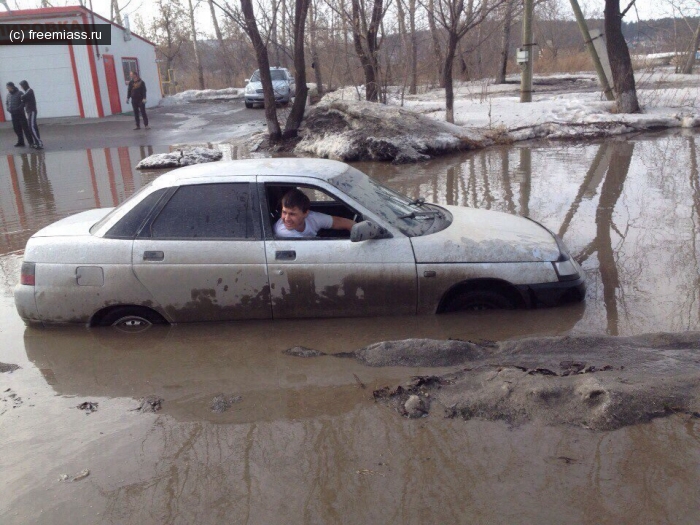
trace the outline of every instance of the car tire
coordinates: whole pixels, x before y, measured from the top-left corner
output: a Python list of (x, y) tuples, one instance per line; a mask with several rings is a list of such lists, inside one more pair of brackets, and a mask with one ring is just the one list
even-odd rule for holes
[(250, 109), (254, 107), (254, 104), (251, 102), (245, 101), (245, 107), (249, 109)]
[(134, 306), (124, 306), (115, 308), (107, 313), (99, 322), (99, 326), (111, 326), (121, 331), (135, 333), (147, 330), (154, 324), (161, 324), (165, 322), (163, 318), (158, 314), (147, 308)]
[(514, 309), (516, 305), (511, 299), (498, 292), (490, 290), (474, 290), (459, 294), (448, 301), (444, 308), (443, 312), (468, 311), (475, 311), (501, 309)]

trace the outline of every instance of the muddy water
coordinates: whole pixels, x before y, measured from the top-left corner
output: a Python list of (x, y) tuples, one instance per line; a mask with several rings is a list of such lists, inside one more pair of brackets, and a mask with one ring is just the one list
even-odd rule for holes
[[(446, 158), (415, 166), (361, 165), (361, 169), (399, 191), (442, 203), (475, 206), (528, 215), (561, 234), (586, 271), (590, 288), (585, 304), (549, 310), (403, 318), (229, 323), (160, 328), (140, 335), (79, 328), (25, 329), (14, 311), (11, 295), (26, 238), (40, 227), (76, 211), (118, 203), (156, 175), (132, 169), (149, 148), (113, 148), (75, 152), (36, 153), (5, 158), (0, 171), (0, 362), (20, 364), (21, 369), (0, 375), (0, 523), (600, 523), (696, 523), (700, 507), (700, 426), (697, 419), (675, 416), (611, 432), (529, 424), (513, 429), (501, 423), (449, 420), (436, 413), (422, 420), (406, 420), (372, 400), (371, 389), (443, 369), (368, 368), (351, 359), (328, 356), (304, 359), (281, 354), (289, 346), (300, 345), (330, 353), (346, 352), (379, 340), (424, 337), (501, 340), (515, 337), (577, 333), (635, 334), (648, 331), (700, 329), (697, 238), (700, 198), (695, 135), (663, 134), (602, 143), (517, 146)], [(150, 394), (164, 399), (157, 414), (134, 411), (139, 399)], [(211, 410), (212, 399), (219, 394), (241, 398), (222, 414)], [(62, 474), (73, 476), (88, 468), (90, 475), (76, 482), (58, 482)], [(75, 407), (87, 400), (98, 403), (97, 411), (89, 415)]]

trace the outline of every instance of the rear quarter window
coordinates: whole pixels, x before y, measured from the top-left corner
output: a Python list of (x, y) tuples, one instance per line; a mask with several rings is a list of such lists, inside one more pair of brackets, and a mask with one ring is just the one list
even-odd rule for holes
[(168, 190), (169, 189), (166, 188), (156, 191), (147, 196), (110, 229), (105, 236), (107, 238), (115, 238), (130, 239), (135, 237), (153, 209)]

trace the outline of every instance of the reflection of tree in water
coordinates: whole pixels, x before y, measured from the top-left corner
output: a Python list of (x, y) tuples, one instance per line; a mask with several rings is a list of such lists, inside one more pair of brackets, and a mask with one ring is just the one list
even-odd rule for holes
[[(576, 258), (579, 263), (583, 264), (593, 253), (597, 252), (601, 282), (603, 286), (603, 298), (607, 316), (607, 333), (611, 335), (619, 335), (618, 289), (621, 291), (618, 267), (615, 253), (619, 247), (613, 248), (612, 230), (624, 241), (627, 231), (623, 233), (617, 228), (613, 221), (615, 207), (621, 195), (628, 174), (634, 148), (634, 143), (628, 142), (614, 142), (611, 147), (612, 151), (608, 170), (603, 183), (595, 218), (596, 228), (596, 236), (582, 251)], [(603, 144), (600, 149), (609, 147)]]

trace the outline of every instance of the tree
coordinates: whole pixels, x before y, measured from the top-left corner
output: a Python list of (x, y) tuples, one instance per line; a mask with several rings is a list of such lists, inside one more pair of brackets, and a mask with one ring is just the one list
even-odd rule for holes
[(187, 40), (183, 29), (185, 13), (183, 8), (179, 0), (157, 0), (156, 4), (158, 14), (153, 21), (152, 28), (154, 39), (158, 45), (158, 52), (165, 57), (165, 73), (164, 78), (170, 78), (169, 73), (174, 67), (174, 60), (180, 55), (182, 48), (182, 44)]
[(378, 101), (381, 88), (379, 80), (380, 75), (379, 52), (382, 43), (378, 37), (382, 21), (386, 13), (391, 0), (387, 0), (386, 6), (383, 0), (350, 0), (350, 10), (348, 11), (343, 1), (339, 6), (328, 4), (331, 8), (337, 11), (348, 22), (352, 35), (354, 48), (362, 67), (365, 80), (365, 97), (367, 101)]
[(271, 10), (267, 9), (268, 17), (267, 34), (263, 37), (258, 26), (258, 22), (252, 0), (240, 0), (240, 10), (227, 3), (222, 6), (215, 0), (211, 0), (228, 17), (242, 28), (250, 39), (255, 53), (264, 95), (264, 106), (270, 144), (278, 143), (282, 138), (295, 137), (303, 119), (307, 93), (304, 50), (304, 34), (309, 4), (309, 0), (295, 0), (295, 13), (293, 23), (294, 47), (294, 58), (296, 82), (295, 100), (288, 116), (283, 134), (278, 120), (273, 86), (271, 77), (268, 47), (275, 25), (279, 4), (272, 3)]
[(612, 72), (616, 103), (618, 112), (623, 113), (635, 113), (640, 111), (639, 105), (636, 93), (636, 88), (629, 50), (626, 42), (622, 33), (622, 19), (626, 13), (634, 4), (636, 0), (632, 0), (623, 13), (620, 9), (620, 0), (605, 0), (604, 14), (608, 56)]
[(457, 47), (461, 39), (472, 29), (476, 27), (484, 21), (492, 11), (504, 4), (508, 0), (468, 0), (465, 6), (465, 0), (437, 0), (435, 12), (436, 20), (447, 34), (447, 42), (443, 70), (443, 80), (445, 88), (446, 112), (446, 122), (454, 123), (453, 65)]
[(198, 76), (199, 89), (205, 89), (205, 85), (203, 73), (203, 69), (201, 59), (197, 37), (197, 33), (195, 21), (195, 11), (199, 4), (198, 0), (194, 5), (191, 0), (188, 0), (188, 4), (189, 8), (188, 12), (194, 53)]

